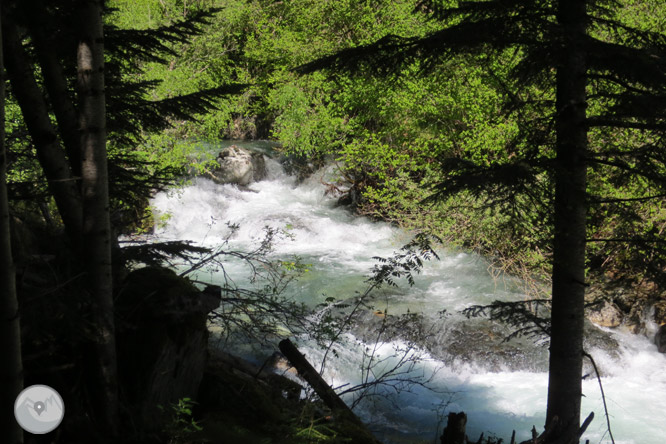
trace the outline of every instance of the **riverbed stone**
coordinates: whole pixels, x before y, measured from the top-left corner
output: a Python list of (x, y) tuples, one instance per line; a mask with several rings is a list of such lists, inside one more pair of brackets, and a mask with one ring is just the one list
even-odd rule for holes
[(244, 186), (248, 185), (253, 182), (261, 180), (266, 177), (266, 166), (263, 154), (255, 152), (239, 147), (236, 145), (231, 145), (220, 152), (217, 157), (218, 166), (211, 170), (210, 174), (212, 178), (216, 183), (225, 184), (234, 184)]
[(613, 328), (620, 326), (623, 320), (623, 316), (621, 310), (614, 304), (608, 301), (605, 301), (588, 309), (587, 317), (590, 321), (599, 326)]
[(660, 353), (666, 353), (666, 324), (662, 324), (657, 331), (657, 332), (655, 336), (654, 341), (657, 346)]
[(660, 325), (666, 324), (666, 300), (663, 299), (654, 304), (654, 322)]

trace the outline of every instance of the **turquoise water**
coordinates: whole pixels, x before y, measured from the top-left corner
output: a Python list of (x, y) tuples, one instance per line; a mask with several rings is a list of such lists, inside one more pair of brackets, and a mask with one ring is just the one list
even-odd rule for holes
[[(366, 322), (345, 335), (335, 357), (330, 354), (323, 374), (334, 387), (363, 382), (368, 375), (359, 370), (368, 359), (368, 346), (386, 370), (401, 360), (412, 363), (401, 368), (429, 380), (430, 390), (417, 386), (391, 397), (368, 398), (355, 408), (385, 442), (437, 442), (438, 426), (448, 412), (464, 410), (468, 415), (468, 433), (472, 439), (489, 430), (508, 441), (514, 428), (520, 440), (527, 439), (533, 425), (540, 429), (544, 422), (547, 375), (547, 350), (526, 340), (501, 344), (508, 329), (479, 320), (467, 322), (458, 311), (472, 304), (486, 304), (496, 299), (517, 300), (525, 297), (514, 280), (494, 281), (483, 258), (470, 254), (442, 249), (439, 260), (427, 263), (412, 288), (404, 284), (381, 293), (373, 308), (396, 313), (421, 313), (435, 333), (432, 340), (415, 348), (399, 334), (384, 338), (376, 345), (371, 339), (378, 318), (368, 310)], [(287, 231), (289, 236), (276, 240), (271, 257), (289, 260), (297, 255), (310, 271), (287, 289), (291, 298), (314, 306), (329, 297), (352, 298), (366, 287), (365, 281), (378, 256), (389, 257), (410, 239), (410, 234), (386, 224), (355, 216), (345, 209), (336, 206), (336, 198), (325, 195), (323, 183), (333, 180), (336, 172), (331, 168), (320, 171), (302, 184), (284, 173), (278, 162), (268, 159), (269, 178), (243, 189), (199, 179), (178, 192), (157, 194), (151, 203), (159, 212), (171, 215), (166, 225), (155, 231), (159, 240), (187, 240), (213, 247), (226, 242), (226, 249), (249, 250), (261, 240), (266, 226)], [(645, 337), (610, 330), (597, 333), (617, 340), (618, 348), (590, 350), (601, 369), (616, 443), (661, 444), (666, 427), (666, 360)], [(583, 415), (594, 410), (596, 418), (584, 437), (592, 443), (609, 443), (597, 380), (584, 380)], [(241, 285), (251, 272), (240, 263), (225, 263), (225, 272)], [(313, 363), (320, 363), (324, 353), (310, 341), (301, 337), (299, 345)], [(201, 271), (196, 279), (218, 283), (223, 278), (214, 271)], [(226, 223), (238, 224), (238, 230), (231, 230)], [(344, 397), (351, 403), (354, 395)], [(437, 314), (446, 310), (444, 318)]]

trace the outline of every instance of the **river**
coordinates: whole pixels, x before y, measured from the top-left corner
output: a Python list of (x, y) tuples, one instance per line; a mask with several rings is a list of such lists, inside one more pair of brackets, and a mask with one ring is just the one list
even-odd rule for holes
[[(409, 375), (427, 377), (429, 388), (416, 386), (388, 397), (369, 397), (354, 409), (386, 443), (436, 442), (447, 412), (464, 411), (468, 414), (468, 435), (474, 440), (483, 431), (508, 440), (515, 429), (518, 441), (529, 438), (532, 425), (541, 430), (544, 424), (547, 384), (547, 349), (525, 338), (501, 343), (509, 329), (480, 319), (468, 320), (458, 312), (472, 304), (487, 304), (494, 300), (519, 300), (525, 298), (515, 280), (492, 277), (483, 258), (462, 251), (438, 250), (440, 259), (427, 262), (411, 287), (402, 281), (396, 288), (385, 288), (375, 301), (374, 310), (396, 314), (412, 313), (423, 314), (424, 322), (434, 330), (431, 339), (405, 355), (414, 359)], [(331, 297), (351, 300), (366, 287), (365, 280), (376, 261), (373, 257), (389, 257), (411, 239), (410, 234), (389, 225), (359, 217), (336, 205), (336, 198), (325, 195), (324, 183), (335, 172), (331, 169), (323, 170), (301, 183), (285, 173), (277, 162), (267, 158), (268, 178), (243, 189), (198, 178), (180, 191), (157, 194), (151, 202), (158, 213), (170, 215), (156, 230), (157, 240), (188, 240), (212, 247), (226, 240), (230, 248), (247, 249), (256, 244), (266, 226), (284, 230), (290, 235), (276, 240), (271, 257), (288, 258), (298, 255), (309, 271), (287, 288), (289, 297), (313, 306)], [(593, 327), (587, 345), (601, 372), (614, 437), (617, 444), (662, 444), (666, 428), (666, 356), (658, 353), (655, 345), (643, 336)], [(381, 314), (368, 310), (367, 320), (344, 336), (335, 356), (329, 356), (324, 376), (334, 387), (362, 382), (364, 376), (359, 369), (369, 347), (373, 351), (373, 326), (381, 325)], [(598, 381), (592, 375), (584, 380), (583, 416), (594, 410), (595, 419), (583, 437), (593, 443), (610, 443)], [(386, 367), (397, 361), (390, 357), (394, 349), (403, 350), (412, 343), (399, 334), (383, 338), (376, 351)], [(318, 363), (324, 354), (310, 340), (294, 338), (311, 361)], [(240, 266), (229, 262), (226, 272), (238, 282), (248, 277)], [(201, 271), (198, 280), (219, 281), (214, 271)], [(261, 351), (241, 350), (253, 359), (261, 359)], [(232, 234), (227, 223), (239, 224)], [(252, 148), (267, 149), (260, 142)]]

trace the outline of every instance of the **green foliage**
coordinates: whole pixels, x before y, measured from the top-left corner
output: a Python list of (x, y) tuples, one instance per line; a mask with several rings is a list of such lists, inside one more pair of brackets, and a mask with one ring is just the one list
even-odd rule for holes
[[(260, 133), (279, 142), (283, 152), (318, 162), (325, 158), (336, 160), (340, 168), (336, 189), (356, 194), (355, 209), (360, 213), (394, 222), (407, 228), (429, 230), (451, 243), (490, 255), (501, 270), (524, 275), (549, 276), (550, 215), (541, 208), (552, 199), (552, 178), (541, 170), (553, 156), (550, 121), (543, 118), (545, 108), (554, 100), (550, 73), (516, 90), (508, 75), (527, 54), (514, 47), (495, 51), (492, 59), (483, 51), (470, 55), (447, 55), (436, 67), (418, 58), (392, 67), (393, 73), (376, 78), (377, 68), (361, 67), (358, 75), (343, 72), (294, 75), (292, 68), (346, 48), (357, 48), (389, 36), (413, 39), (441, 29), (456, 20), (436, 14), (455, 2), (436, 2), (439, 7), (429, 10), (416, 0), (385, 2), (295, 0), (288, 2), (225, 0), (196, 1), (146, 0), (138, 2), (116, 0), (109, 3), (118, 9), (112, 20), (119, 27), (155, 28), (186, 17), (207, 6), (221, 7), (203, 33), (175, 46), (167, 64), (145, 62), (142, 80), (163, 82), (150, 92), (156, 100), (234, 81), (252, 84), (243, 95), (216, 100), (217, 110), (197, 115), (198, 122), (173, 121), (173, 128), (160, 136), (153, 136), (145, 148), (147, 158), (169, 167), (191, 160), (192, 150), (183, 140), (214, 140)], [(639, 238), (659, 233), (664, 221), (660, 203), (626, 202), (590, 206), (589, 238)], [(608, 165), (594, 164), (588, 190), (595, 199), (631, 199), (655, 193), (650, 181), (622, 173)], [(627, 276), (640, 274), (648, 262), (639, 256), (655, 258), (658, 250), (647, 243), (633, 254), (620, 243), (591, 243), (588, 263), (592, 270), (601, 266)], [(661, 2), (625, 0), (614, 11), (613, 20), (648, 31), (662, 32), (666, 26)], [(610, 140), (617, 147), (656, 142), (631, 130), (592, 130), (589, 145), (595, 150), (608, 149)], [(447, 190), (434, 188), (446, 180), (482, 180), (487, 169), (495, 171), (496, 189), (446, 196)], [(535, 160), (536, 146), (542, 147), (536, 170), (505, 168), (520, 159)], [(511, 199), (499, 199), (499, 191), (522, 173), (524, 180)], [(594, 24), (593, 33), (599, 39), (629, 38), (601, 24)], [(590, 102), (590, 113), (597, 114), (615, 103), (611, 97)], [(591, 93), (610, 88), (608, 84), (592, 83)], [(442, 197), (438, 202), (426, 201), (434, 192)], [(267, 130), (259, 131), (263, 121)]]
[(312, 404), (306, 404), (301, 410), (299, 418), (294, 418), (292, 428), (293, 432), (294, 442), (317, 443), (335, 443), (352, 442), (352, 438), (346, 438), (344, 434), (332, 427), (332, 424), (327, 424), (328, 420), (317, 412)]
[(269, 111), (275, 115), (273, 134), (281, 143), (283, 149), (290, 153), (315, 157), (319, 154), (334, 152), (341, 146), (346, 130), (344, 119), (338, 115), (335, 105), (324, 100), (331, 92), (321, 93), (322, 86), (326, 86), (321, 79), (311, 79), (306, 84), (293, 80), (282, 83), (271, 90), (267, 98)]
[[(172, 141), (149, 144), (154, 154), (150, 157), (166, 164), (188, 158), (171, 149), (180, 140), (191, 138), (210, 140), (234, 134), (229, 120), (248, 121), (254, 116), (265, 116), (271, 123), (272, 135), (287, 153), (318, 159), (331, 156), (339, 161), (341, 182), (354, 187), (362, 193), (357, 209), (360, 213), (390, 220), (409, 228), (426, 228), (466, 246), (493, 245), (504, 234), (490, 235), (498, 217), (487, 211), (477, 211), (467, 198), (435, 205), (421, 203), (430, 193), (430, 187), (443, 177), (437, 165), (442, 156), (467, 156), (482, 164), (497, 162), (512, 156), (501, 149), (517, 131), (516, 123), (501, 116), (502, 92), (493, 77), (488, 75), (483, 59), (461, 57), (424, 77), (419, 62), (404, 67), (400, 77), (387, 82), (371, 76), (357, 77), (341, 74), (332, 77), (319, 73), (297, 77), (288, 70), (313, 58), (347, 47), (365, 44), (389, 34), (405, 36), (420, 36), (442, 25), (413, 13), (418, 3), (414, 1), (384, 2), (316, 2), (304, 0), (286, 3), (229, 1), (213, 4), (224, 7), (203, 34), (176, 48), (170, 64), (148, 64), (145, 79), (163, 81), (153, 92), (155, 98), (163, 98), (232, 80), (254, 83), (243, 96), (219, 100), (219, 110), (199, 116), (197, 124), (175, 122), (175, 129), (168, 131)], [(136, 6), (119, 2), (120, 15), (134, 14), (142, 18), (139, 27), (158, 26), (173, 18), (168, 12), (179, 8), (150, 8), (151, 15), (135, 13)], [(468, 229), (479, 224), (488, 228), (487, 235), (481, 229), (459, 230), (460, 220), (481, 216), (482, 223), (464, 223)], [(491, 68), (499, 77), (510, 63), (498, 63)]]
[[(177, 400), (179, 402), (170, 404), (170, 411), (166, 413), (170, 416), (170, 421), (165, 428), (164, 433), (169, 437), (168, 444), (178, 444), (191, 442), (192, 435), (203, 430), (202, 426), (193, 418), (193, 409), (197, 403), (188, 397)], [(162, 411), (167, 410), (162, 406), (158, 406)]]

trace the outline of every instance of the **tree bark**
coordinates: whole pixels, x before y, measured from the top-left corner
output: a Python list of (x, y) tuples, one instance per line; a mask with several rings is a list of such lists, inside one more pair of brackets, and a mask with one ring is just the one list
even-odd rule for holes
[(5, 83), (1, 28), (0, 24), (0, 354), (3, 358), (3, 363), (0, 367), (0, 415), (1, 419), (0, 441), (10, 444), (18, 444), (23, 443), (23, 431), (14, 419), (13, 405), (23, 386), (23, 372), (21, 352), (20, 317), (15, 281), (15, 272), (12, 255), (10, 237), (10, 219), (7, 188), (7, 178), (6, 173), (7, 163), (4, 126), (5, 122), (4, 108), (5, 102)]
[(334, 411), (348, 416), (356, 421), (359, 421), (354, 413), (325, 381), (312, 365), (308, 362), (304, 355), (297, 349), (289, 339), (284, 339), (279, 344), (280, 350), (294, 367), (302, 378), (306, 380), (325, 404)]
[(45, 12), (45, 6), (42, 1), (37, 1), (34, 6), (42, 19), (32, 22), (30, 33), (41, 70), (45, 85), (55, 116), (73, 176), (78, 179), (81, 175), (81, 165), (80, 138), (77, 115), (73, 100), (71, 96), (62, 65), (58, 59), (56, 50), (53, 46), (47, 33), (50, 28), (48, 19)]
[(37, 157), (47, 179), (49, 188), (54, 198), (68, 235), (75, 248), (80, 245), (80, 237), (82, 230), (82, 218), (81, 197), (65, 155), (59, 143), (57, 134), (51, 123), (47, 106), (40, 89), (33, 75), (34, 69), (28, 60), (15, 25), (8, 21), (3, 21), (3, 38), (6, 66), (12, 87), (12, 91), (21, 109), (24, 119), (37, 153)]
[(552, 297), (552, 317), (546, 428), (554, 425), (553, 442), (577, 443), (581, 410), (585, 275), (586, 221), (586, 183), (587, 167), (585, 159), (587, 148), (586, 109), (586, 57), (583, 45), (586, 34), (586, 2), (582, 0), (560, 0), (558, 4), (558, 22), (562, 30), (562, 41), (559, 47), (560, 57), (556, 74), (556, 149)]
[(106, 124), (104, 80), (104, 49), (101, 0), (82, 0), (79, 4), (80, 18), (79, 39), (77, 51), (77, 80), (79, 103), (80, 140), (82, 160), (82, 179), (81, 186), (83, 201), (83, 256), (87, 271), (87, 285), (91, 300), (91, 313), (95, 330), (95, 372), (91, 393), (97, 394), (95, 401), (97, 419), (104, 430), (114, 436), (118, 433), (118, 387), (111, 258), (112, 240), (109, 209), (109, 194), (106, 143)]
[(325, 381), (315, 369), (292, 343), (288, 338), (279, 343), (280, 350), (294, 367), (300, 376), (307, 381), (320, 398), (332, 411), (334, 415), (339, 415), (340, 418), (352, 424), (356, 429), (347, 428), (346, 433), (355, 444), (357, 442), (365, 444), (381, 444), (367, 429), (363, 423)]
[(458, 413), (450, 412), (448, 416), (448, 421), (440, 439), (441, 444), (467, 444), (468, 440), (467, 441), (466, 431), (467, 415), (463, 412)]

